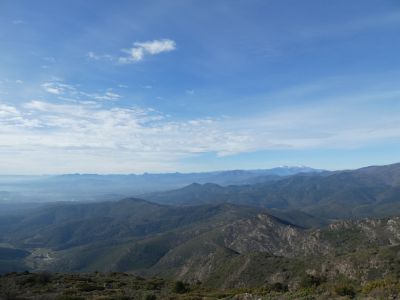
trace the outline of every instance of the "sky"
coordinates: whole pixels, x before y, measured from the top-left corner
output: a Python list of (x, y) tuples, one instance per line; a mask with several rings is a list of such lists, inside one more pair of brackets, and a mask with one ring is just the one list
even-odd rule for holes
[(400, 162), (400, 2), (396, 0), (189, 0), (139, 1), (65, 0), (56, 1), (1, 0), (0, 5), (0, 174), (121, 173), (196, 171), (269, 168), (284, 165), (301, 165), (334, 170)]

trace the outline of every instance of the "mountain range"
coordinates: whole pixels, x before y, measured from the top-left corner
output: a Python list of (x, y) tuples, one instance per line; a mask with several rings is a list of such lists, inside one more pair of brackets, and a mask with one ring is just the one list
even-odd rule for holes
[(304, 285), (325, 282), (343, 282), (360, 288), (375, 281), (400, 278), (400, 213), (399, 209), (400, 187), (400, 163), (394, 165), (370, 167), (354, 170), (297, 174), (251, 184), (222, 186), (212, 183), (201, 184), (195, 183), (179, 189), (141, 195), (146, 199), (128, 198), (117, 201), (93, 202), (55, 202), (0, 216), (0, 274), (12, 271), (91, 272), (128, 272), (149, 278), (155, 276), (197, 284), (210, 288), (247, 288), (278, 284), (290, 290), (295, 290)]
[(327, 220), (349, 218), (396, 216), (400, 214), (400, 163), (384, 166), (374, 166), (353, 170), (326, 172), (301, 173), (271, 181), (267, 181), (255, 184), (222, 186), (210, 183), (204, 184), (194, 183), (183, 188), (164, 192), (152, 193), (141, 195), (142, 198), (158, 203), (178, 205), (190, 205), (222, 203), (226, 202), (244, 205), (248, 205), (282, 211), (300, 211), (318, 218)]
[(145, 193), (170, 190), (183, 187), (194, 182), (199, 183), (213, 183), (221, 185), (240, 184), (250, 184), (259, 182), (272, 181), (283, 177), (301, 173), (306, 173), (321, 172), (322, 170), (313, 169), (308, 167), (300, 166), (290, 167), (284, 166), (270, 169), (248, 170), (235, 170), (208, 172), (192, 173), (168, 173), (154, 174), (150, 173), (121, 175), (79, 174), (52, 175), (34, 176), (0, 176), (0, 205), (5, 203), (10, 204), (18, 202), (21, 203), (67, 201), (94, 201), (119, 200), (123, 198), (135, 196)]

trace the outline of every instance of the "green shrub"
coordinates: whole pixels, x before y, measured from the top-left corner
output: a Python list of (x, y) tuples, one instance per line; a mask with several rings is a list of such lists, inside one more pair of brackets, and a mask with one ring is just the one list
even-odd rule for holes
[(173, 292), (180, 294), (186, 293), (188, 291), (187, 287), (185, 283), (181, 281), (176, 281), (173, 288)]
[(42, 272), (38, 274), (37, 275), (37, 283), (41, 285), (44, 285), (51, 282), (52, 276), (49, 272), (43, 271), (45, 272)]
[(286, 292), (288, 291), (288, 287), (287, 285), (280, 282), (276, 282), (274, 283), (267, 283), (263, 286), (262, 290), (267, 293), (274, 292)]
[(315, 276), (307, 274), (301, 280), (299, 284), (300, 288), (306, 289), (309, 288), (315, 288), (327, 280), (323, 277)]
[(86, 283), (81, 283), (77, 285), (77, 287), (80, 291), (89, 292), (95, 291), (98, 290), (104, 290), (104, 287), (95, 285), (94, 284)]
[(85, 298), (77, 296), (63, 295), (58, 297), (57, 296), (56, 300), (84, 300)]
[(335, 293), (340, 296), (348, 296), (352, 298), (355, 297), (356, 293), (356, 292), (353, 286), (347, 283), (341, 283), (335, 286)]
[(147, 294), (144, 298), (144, 300), (156, 300), (157, 299), (156, 295), (152, 294)]

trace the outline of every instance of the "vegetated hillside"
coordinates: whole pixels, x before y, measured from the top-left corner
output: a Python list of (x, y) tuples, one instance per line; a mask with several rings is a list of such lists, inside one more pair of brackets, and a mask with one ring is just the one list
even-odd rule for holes
[(0, 218), (0, 222), (2, 231), (0, 243), (19, 249), (28, 249), (32, 254), (22, 262), (20, 260), (13, 270), (35, 269), (49, 266), (53, 269), (60, 270), (102, 270), (147, 268), (164, 255), (171, 248), (199, 233), (233, 220), (253, 215), (257, 210), (253, 208), (238, 207), (230, 205), (205, 206), (181, 208), (165, 206), (138, 199), (127, 199), (116, 202), (81, 204), (71, 203), (50, 205), (22, 216)]
[(199, 282), (193, 283), (157, 278), (146, 278), (126, 273), (119, 273), (115, 272), (105, 273), (100, 272), (67, 274), (42, 272), (38, 273), (24, 272), (20, 273), (11, 273), (0, 277), (0, 299), (54, 299), (124, 299), (157, 300), (201, 299), (214, 300), (218, 299), (233, 300), (255, 300), (324, 299), (396, 299), (400, 293), (400, 282), (395, 279), (372, 280), (361, 284), (356, 282), (342, 279), (337, 281), (328, 281), (324, 278), (308, 274), (303, 275), (296, 288), (290, 288), (286, 285), (279, 282), (266, 282), (257, 287), (235, 288), (210, 288)]
[(373, 219), (340, 221), (319, 229), (304, 229), (272, 216), (262, 209), (229, 204), (207, 205), (192, 207), (171, 207), (152, 203), (138, 199), (127, 199), (117, 202), (82, 204), (58, 204), (9, 220), (0, 219), (3, 223), (0, 257), (1, 272), (29, 270), (33, 271), (46, 270), (57, 272), (71, 272), (108, 271), (131, 272), (147, 277), (156, 276), (193, 283), (202, 282), (202, 286), (210, 288), (257, 288), (266, 284), (281, 284), (294, 292), (301, 288), (304, 277), (313, 276), (313, 280), (335, 282), (345, 281), (356, 286), (361, 286), (372, 280), (397, 279), (400, 275), (400, 218)]
[(363, 217), (382, 217), (400, 214), (400, 164), (370, 167), (350, 171), (328, 172), (295, 175), (275, 181), (243, 186), (230, 186), (224, 187), (213, 184), (192, 184), (181, 189), (144, 195), (142, 197), (151, 201), (162, 203), (169, 203), (177, 205), (195, 205), (199, 203), (215, 203), (228, 202), (238, 204), (255, 206), (284, 211), (288, 210), (301, 211), (319, 218), (326, 219), (358, 218)]
[(0, 176), (0, 208), (4, 208), (1, 202), (5, 202), (9, 205), (5, 209), (11, 208), (10, 205), (16, 202), (44, 202), (67, 201), (103, 201), (116, 200), (144, 193), (174, 189), (179, 188), (194, 182), (203, 183), (211, 182), (222, 185), (235, 184), (244, 184), (271, 181), (284, 177), (300, 173), (309, 173), (322, 171), (306, 167), (277, 167), (279, 168), (252, 170), (235, 170), (208, 172), (192, 173), (166, 173), (156, 174), (146, 173), (142, 174), (112, 175), (88, 174), (70, 174), (51, 176)]

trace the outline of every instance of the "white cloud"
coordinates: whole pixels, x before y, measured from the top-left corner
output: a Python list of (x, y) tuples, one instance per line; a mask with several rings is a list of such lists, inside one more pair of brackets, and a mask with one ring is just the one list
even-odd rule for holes
[(135, 48), (139, 49), (143, 49), (146, 52), (152, 55), (157, 54), (164, 52), (167, 52), (172, 51), (176, 49), (176, 44), (173, 40), (167, 39), (164, 39), (160, 40), (156, 40), (144, 42), (138, 42), (134, 43)]
[[(26, 151), (30, 152), (26, 160), (40, 157), (44, 159), (40, 172), (50, 172), (54, 161), (54, 153), (70, 162), (69, 167), (62, 162), (58, 162), (60, 169), (71, 168), (67, 171), (104, 171), (98, 167), (106, 165), (110, 168), (107, 172), (120, 171), (130, 172), (135, 171), (145, 171), (139, 166), (144, 165), (160, 168), (163, 164), (173, 164), (183, 158), (199, 153), (222, 150), (227, 153), (232, 153), (239, 144), (245, 144), (246, 137), (219, 129), (218, 121), (209, 119), (202, 119), (176, 122), (170, 120), (164, 115), (149, 108), (145, 109), (136, 107), (126, 108), (119, 107), (105, 108), (99, 105), (89, 104), (57, 104), (37, 100), (33, 100), (19, 107), (2, 104), (0, 111), (1, 128), (0, 133), (0, 151), (9, 150), (7, 165), (3, 166), (0, 159), (0, 167), (10, 168), (10, 165), (18, 165), (21, 158), (17, 154)], [(94, 163), (85, 170), (81, 169), (88, 164), (80, 164), (83, 157)], [(22, 171), (15, 168), (14, 172)]]
[(59, 96), (59, 99), (65, 100), (69, 100), (73, 102), (82, 101), (115, 101), (121, 98), (121, 95), (118, 94), (109, 89), (102, 93), (97, 93), (85, 92), (72, 85), (64, 83), (59, 80), (54, 80), (56, 81), (46, 82), (41, 85), (44, 90), (48, 93)]
[(89, 52), (87, 53), (89, 54), (87, 54), (89, 58), (96, 60), (100, 59), (100, 56), (99, 56), (95, 53), (91, 51)]
[(128, 49), (124, 49), (121, 51), (126, 52), (127, 56), (119, 57), (118, 62), (122, 64), (126, 64), (138, 62), (144, 59), (146, 55), (156, 55), (164, 52), (168, 52), (172, 51), (176, 49), (176, 45), (175, 41), (168, 39), (162, 39), (160, 40), (155, 40), (143, 42), (135, 42), (133, 47)]
[[(101, 102), (53, 103), (37, 100), (33, 100), (20, 106), (15, 106), (4, 103), (0, 105), (0, 169), (5, 170), (15, 167), (13, 172), (27, 172), (27, 166), (36, 161), (38, 165), (32, 166), (31, 172), (133, 172), (174, 170), (181, 160), (202, 153), (215, 153), (220, 156), (273, 149), (311, 149), (356, 147), (389, 139), (400, 139), (400, 115), (396, 113), (396, 108), (379, 115), (383, 100), (389, 102), (400, 94), (393, 91), (385, 95), (371, 94), (361, 95), (349, 105), (349, 101), (314, 104), (307, 105), (300, 109), (296, 107), (288, 107), (262, 113), (257, 116), (212, 119), (206, 118), (175, 121), (168, 116), (149, 108), (131, 107), (104, 107)], [(27, 162), (18, 169), (21, 160)], [(376, 104), (376, 108), (367, 107)]]
[(88, 58), (95, 61), (102, 60), (115, 61), (120, 64), (129, 64), (138, 62), (143, 60), (147, 56), (151, 56), (160, 54), (166, 52), (170, 52), (176, 50), (176, 44), (174, 40), (168, 39), (161, 39), (157, 40), (154, 40), (142, 42), (135, 42), (131, 48), (120, 50), (126, 54), (125, 56), (118, 56), (107, 54), (98, 54), (92, 51), (88, 52), (87, 55)]
[(57, 95), (61, 95), (68, 91), (71, 92), (75, 91), (76, 90), (73, 86), (66, 84), (65, 84), (61, 82), (56, 81), (52, 82), (46, 82), (42, 84), (42, 88), (47, 92), (51, 94)]
[(7, 118), (11, 116), (18, 116), (19, 114), (18, 110), (14, 107), (9, 105), (4, 104), (0, 104), (0, 118), (2, 119)]
[(100, 95), (98, 94), (94, 94), (92, 97), (96, 100), (106, 100), (113, 101), (117, 100), (122, 97), (119, 94), (109, 91), (104, 94)]
[(116, 59), (111, 55), (107, 54), (96, 54), (95, 52), (91, 51), (87, 53), (87, 57), (92, 60), (107, 60), (112, 61)]
[[(382, 85), (376, 76), (360, 79), (352, 78), (352, 84), (368, 87), (363, 91), (349, 91), (344, 84), (348, 78), (336, 78), (260, 96), (273, 102), (278, 100), (280, 105), (259, 106), (256, 112), (246, 116), (211, 118), (198, 118), (174, 120), (171, 116), (148, 108), (132, 107), (122, 107), (116, 100), (120, 97), (112, 88), (99, 92), (82, 92), (80, 86), (68, 84), (56, 78), (43, 84), (42, 88), (54, 88), (58, 94), (48, 93), (50, 101), (43, 100), (46, 95), (39, 94), (37, 99), (18, 105), (0, 101), (0, 171), (5, 173), (9, 170), (14, 173), (39, 172), (116, 172), (174, 171), (188, 158), (204, 153), (213, 153), (219, 156), (224, 156), (256, 151), (284, 149), (322, 149), (363, 147), (388, 141), (398, 141), (400, 137), (399, 90), (395, 79)], [(390, 72), (381, 78), (398, 78)], [(249, 103), (255, 103), (250, 98)]]

